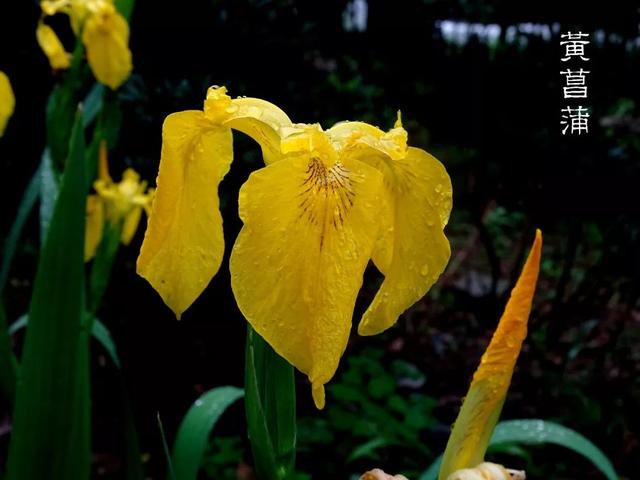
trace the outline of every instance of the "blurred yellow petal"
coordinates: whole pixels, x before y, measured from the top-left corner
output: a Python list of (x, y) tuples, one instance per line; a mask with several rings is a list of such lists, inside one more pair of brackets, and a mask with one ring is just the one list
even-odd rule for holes
[(228, 171), (232, 160), (232, 137), (229, 129), (212, 125), (201, 111), (186, 111), (169, 115), (164, 122), (161, 159), (154, 202), (146, 233), (137, 264), (137, 272), (149, 281), (178, 318), (202, 292), (219, 268), (224, 250), (224, 241), (221, 215), (219, 211), (218, 185)]
[(84, 25), (82, 39), (87, 51), (87, 58), (92, 71), (97, 80), (115, 90), (126, 81), (130, 74), (132, 69), (131, 53), (128, 46), (129, 38), (129, 27), (125, 19), (115, 9), (112, 4), (106, 4), (99, 11), (88, 16)]
[(112, 183), (112, 179), (109, 173), (108, 158), (108, 151), (107, 144), (106, 140), (102, 140), (100, 144), (99, 153), (98, 175), (98, 179), (108, 183)]
[(389, 223), (384, 223), (383, 234), (376, 246), (374, 261), (385, 277), (383, 282), (372, 303), (363, 316), (358, 328), (359, 334), (370, 335), (380, 333), (394, 324), (402, 313), (426, 294), (442, 273), (450, 258), (450, 245), (443, 231), (451, 210), (452, 188), (450, 179), (444, 167), (437, 159), (420, 149), (409, 147), (404, 158), (377, 163), (385, 177), (386, 202), (390, 207)]
[(482, 462), (491, 436), (500, 414), (512, 376), (518, 355), (527, 332), (527, 325), (538, 276), (541, 255), (542, 235), (538, 229), (532, 248), (491, 341), (481, 360), (448, 441), (438, 479), (443, 480), (457, 470), (474, 467)]
[(100, 243), (103, 235), (104, 223), (104, 205), (102, 199), (97, 195), (89, 195), (87, 198), (86, 213), (86, 227), (85, 236), (84, 259), (87, 262), (94, 257), (98, 246)]
[(69, 68), (71, 60), (71, 55), (65, 51), (64, 47), (56, 34), (52, 28), (41, 21), (40, 21), (37, 27), (36, 34), (38, 43), (48, 59), (50, 64), (51, 68), (56, 70)]
[(261, 147), (265, 163), (268, 164), (281, 158), (280, 145), (281, 129), (292, 125), (291, 121), (284, 111), (272, 103), (256, 98), (241, 98), (231, 99), (226, 93), (226, 87), (211, 87), (208, 91), (204, 109), (206, 116), (220, 123), (225, 126), (242, 132), (254, 139)]
[(239, 213), (244, 225), (233, 248), (230, 263), (232, 286), (239, 308), (252, 326), (278, 353), (309, 377), (316, 407), (324, 407), (324, 386), (333, 376), (348, 340), (356, 296), (361, 286), (363, 273), (371, 255), (378, 232), (377, 207), (381, 201), (382, 176), (376, 169), (356, 160), (330, 163), (326, 156), (320, 158), (314, 153), (278, 161), (252, 173), (239, 193)]
[(99, 0), (61, 0), (62, 2), (66, 2), (70, 5), (65, 10), (68, 14), (70, 18), (71, 26), (75, 34), (77, 35), (81, 32), (83, 24), (92, 11), (96, 12), (105, 1), (109, 3), (114, 3), (110, 0), (103, 1)]
[(48, 16), (56, 15), (54, 14), (58, 13), (69, 13), (70, 10), (71, 0), (42, 0), (40, 3), (41, 9), (44, 14)]
[(9, 119), (13, 114), (15, 106), (15, 97), (9, 80), (4, 72), (0, 71), (0, 138), (4, 133), (5, 129)]
[(129, 245), (132, 239), (135, 234), (141, 218), (142, 211), (142, 207), (133, 207), (130, 211), (124, 218), (121, 235), (121, 242), (125, 245)]

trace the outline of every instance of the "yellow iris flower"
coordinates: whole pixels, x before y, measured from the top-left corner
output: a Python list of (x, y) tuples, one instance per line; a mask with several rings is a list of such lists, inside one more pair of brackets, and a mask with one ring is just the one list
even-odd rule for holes
[(100, 157), (98, 178), (94, 183), (94, 188), (97, 194), (87, 196), (87, 214), (85, 240), (85, 261), (92, 259), (102, 239), (104, 228), (105, 220), (121, 229), (120, 242), (127, 246), (131, 241), (139, 224), (143, 209), (149, 214), (155, 189), (147, 188), (147, 181), (140, 181), (139, 175), (131, 168), (126, 169), (119, 183), (114, 183), (109, 174), (106, 147), (104, 141), (100, 148)]
[[(532, 248), (491, 341), (481, 360), (448, 441), (441, 466), (439, 480), (467, 480), (480, 479), (499, 480), (512, 478), (504, 467), (494, 464), (482, 463), (494, 428), (499, 418), (519, 353), (527, 332), (527, 324), (538, 277), (542, 244), (542, 235), (538, 229)], [(479, 476), (483, 472), (487, 475)]]
[(44, 23), (43, 19), (47, 16), (63, 13), (69, 16), (72, 28), (76, 36), (80, 36), (86, 48), (88, 62), (93, 73), (97, 80), (115, 90), (126, 81), (130, 74), (132, 69), (131, 53), (128, 46), (129, 38), (129, 27), (124, 17), (118, 13), (112, 0), (42, 0), (41, 5), (43, 16), (38, 25), (36, 35), (39, 44), (49, 60), (52, 69), (65, 69), (70, 67), (70, 54), (66, 51), (53, 29)]
[(324, 385), (332, 378), (348, 340), (356, 298), (362, 284), (364, 270), (371, 258), (386, 278), (359, 326), (360, 334), (375, 334), (391, 326), (401, 314), (423, 295), (443, 271), (450, 254), (448, 242), (442, 231), (451, 210), (451, 182), (442, 164), (424, 151), (406, 146), (407, 135), (399, 122), (389, 133), (360, 122), (344, 123), (325, 131), (319, 125), (293, 124), (284, 112), (271, 103), (251, 98), (230, 99), (224, 88), (210, 88), (203, 111), (178, 112), (167, 117), (163, 127), (163, 143), (156, 198), (138, 262), (138, 273), (146, 278), (179, 317), (202, 292), (219, 267), (225, 249), (217, 188), (232, 162), (232, 128), (244, 132), (260, 144), (266, 166), (252, 173), (239, 192), (239, 213), (244, 225), (232, 250), (230, 264), (232, 286), (238, 306), (253, 328), (283, 357), (309, 377), (316, 406), (324, 406)]
[(7, 76), (4, 72), (0, 71), (0, 137), (2, 137), (9, 119), (13, 114), (15, 106), (15, 97), (9, 80)]

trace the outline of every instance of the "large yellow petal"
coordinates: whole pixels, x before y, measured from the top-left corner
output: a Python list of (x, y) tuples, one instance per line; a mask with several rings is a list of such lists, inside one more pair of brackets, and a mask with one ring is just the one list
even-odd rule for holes
[(481, 360), (480, 365), (476, 371), (447, 444), (440, 472), (439, 479), (444, 480), (452, 473), (461, 469), (474, 467), (482, 462), (491, 436), (500, 414), (512, 376), (516, 361), (527, 332), (527, 325), (538, 276), (541, 255), (542, 235), (538, 229), (532, 248), (491, 341)]
[(82, 39), (87, 51), (87, 58), (92, 71), (97, 80), (115, 90), (126, 81), (132, 71), (132, 59), (128, 44), (129, 40), (129, 27), (125, 19), (115, 9), (112, 4), (106, 4), (99, 12), (89, 15), (84, 25)]
[(255, 98), (239, 98), (231, 99), (226, 93), (226, 87), (211, 87), (208, 91), (204, 106), (205, 116), (227, 127), (240, 131), (254, 139), (261, 147), (265, 163), (269, 164), (282, 158), (280, 147), (280, 141), (282, 134), (282, 129), (292, 125), (291, 121), (284, 111), (275, 105), (267, 101)]
[(137, 272), (149, 281), (178, 318), (202, 292), (219, 268), (224, 250), (224, 242), (221, 215), (219, 211), (218, 186), (229, 169), (233, 154), (231, 133), (229, 129), (212, 125), (204, 116), (203, 111), (186, 111), (169, 115), (164, 122), (161, 159), (156, 191), (148, 226), (137, 263)]
[(97, 249), (102, 239), (104, 227), (104, 205), (102, 199), (97, 195), (89, 195), (87, 198), (86, 213), (86, 226), (85, 235), (84, 258), (85, 262), (91, 260), (95, 255)]
[(378, 157), (374, 162), (385, 176), (386, 203), (390, 206), (391, 213), (386, 223), (381, 217), (384, 227), (374, 255), (374, 261), (385, 276), (384, 280), (372, 303), (363, 316), (358, 328), (361, 335), (374, 335), (394, 325), (400, 315), (423, 296), (435, 282), (443, 271), (450, 257), (450, 245), (443, 231), (448, 220), (451, 209), (452, 190), (450, 178), (442, 164), (432, 156), (420, 149), (409, 147), (403, 158), (382, 160)]
[(71, 61), (71, 55), (65, 51), (64, 47), (56, 34), (52, 28), (41, 21), (40, 21), (37, 27), (36, 36), (38, 43), (48, 59), (50, 64), (51, 68), (56, 70), (69, 68)]
[(9, 80), (4, 72), (0, 71), (0, 138), (4, 133), (5, 129), (9, 119), (14, 112), (15, 104), (15, 97)]
[(377, 170), (361, 162), (353, 160), (327, 165), (316, 156), (300, 155), (276, 162), (254, 172), (240, 190), (239, 209), (244, 225), (235, 243), (230, 260), (232, 286), (239, 308), (252, 326), (277, 352), (309, 377), (315, 403), (319, 409), (324, 406), (324, 386), (333, 376), (348, 339), (356, 296), (361, 286), (363, 273), (368, 262), (378, 233), (377, 210), (382, 189), (382, 176)]

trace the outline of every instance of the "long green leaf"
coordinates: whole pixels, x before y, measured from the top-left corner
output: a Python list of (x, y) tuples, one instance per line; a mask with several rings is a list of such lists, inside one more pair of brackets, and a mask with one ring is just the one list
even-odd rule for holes
[(115, 365), (119, 370), (121, 367), (120, 360), (112, 337), (106, 326), (98, 319), (94, 318), (91, 328), (91, 334), (102, 346), (109, 355)]
[(43, 153), (40, 169), (39, 168), (40, 176), (40, 235), (41, 245), (44, 245), (46, 235), (56, 203), (57, 197), (59, 192), (59, 188), (57, 175), (54, 169), (49, 149), (47, 148)]
[(39, 167), (33, 175), (23, 195), (14, 221), (12, 225), (4, 245), (2, 261), (0, 269), (0, 294), (4, 291), (10, 268), (13, 257), (24, 226), (38, 198), (40, 191), (40, 177), (41, 167)]
[(88, 305), (90, 314), (95, 314), (100, 306), (104, 294), (107, 288), (113, 265), (120, 245), (121, 229), (119, 226), (114, 226), (111, 222), (107, 221), (104, 226), (103, 235), (92, 264), (90, 276)]
[[(501, 422), (496, 426), (490, 441), (490, 445), (495, 446), (502, 445), (507, 443), (533, 445), (552, 444), (559, 445), (577, 452), (589, 460), (610, 480), (617, 480), (618, 477), (611, 463), (601, 450), (585, 437), (574, 430), (552, 422), (538, 419), (520, 419)], [(418, 480), (436, 480), (439, 472), (442, 456), (439, 456), (425, 472), (420, 476)]]
[(294, 471), (296, 435), (296, 405), (293, 367), (276, 353), (252, 328), (248, 326), (245, 373), (245, 403), (249, 435), (258, 476), (265, 479), (272, 480), (287, 478)]
[(50, 150), (55, 170), (62, 170), (64, 162), (68, 155), (69, 147), (69, 139), (71, 135), (77, 105), (80, 99), (79, 92), (84, 81), (88, 76), (88, 68), (84, 61), (84, 47), (83, 42), (77, 41), (74, 48), (71, 66), (65, 74), (63, 82), (55, 87), (49, 97), (46, 110), (47, 144)]
[(13, 406), (15, 392), (17, 369), (17, 362), (12, 350), (11, 341), (7, 326), (4, 306), (0, 303), (0, 394), (7, 402), (11, 406)]
[(563, 446), (580, 454), (591, 461), (609, 480), (617, 480), (618, 478), (613, 466), (605, 454), (588, 439), (576, 431), (555, 423), (539, 419), (522, 419), (501, 422), (496, 428), (491, 439), (491, 444), (518, 443), (536, 445), (547, 443)]
[(129, 20), (135, 4), (135, 0), (115, 0), (116, 9), (128, 20)]
[(180, 425), (173, 448), (172, 457), (173, 468), (177, 479), (182, 480), (196, 480), (204, 452), (208, 444), (211, 432), (220, 417), (229, 406), (243, 396), (244, 392), (240, 389), (233, 387), (217, 387), (200, 396), (188, 411)]
[[(114, 341), (108, 329), (98, 318), (94, 318), (91, 322), (91, 334), (94, 339), (98, 341), (108, 354), (116, 367), (121, 368), (120, 361)], [(12, 324), (8, 327), (8, 333), (10, 336), (28, 325), (28, 315), (26, 314), (20, 317)]]
[(124, 413), (124, 440), (125, 444), (124, 461), (124, 466), (125, 470), (124, 475), (124, 480), (143, 480), (145, 477), (142, 464), (141, 451), (140, 453), (138, 434), (135, 425), (134, 415), (128, 393), (125, 384), (124, 379), (121, 375), (120, 381)]
[(79, 114), (73, 129), (65, 171), (52, 219), (40, 257), (29, 312), (29, 326), (25, 340), (16, 397), (11, 440), (9, 449), (7, 476), (10, 480), (86, 480), (90, 472), (90, 449), (88, 339), (84, 326), (84, 264), (83, 260), (86, 189), (83, 134)]
[(91, 124), (101, 110), (103, 105), (103, 99), (105, 91), (105, 86), (97, 82), (96, 82), (86, 96), (83, 102), (82, 121), (85, 128)]

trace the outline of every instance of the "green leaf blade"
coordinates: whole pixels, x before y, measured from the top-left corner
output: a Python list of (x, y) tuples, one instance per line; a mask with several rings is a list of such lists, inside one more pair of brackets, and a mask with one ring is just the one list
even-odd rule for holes
[(496, 428), (491, 439), (491, 444), (514, 443), (519, 443), (531, 445), (538, 445), (548, 443), (558, 445), (572, 450), (588, 459), (610, 480), (617, 480), (618, 477), (612, 464), (603, 452), (584, 436), (573, 430), (555, 423), (539, 419), (520, 419), (501, 422)]
[(2, 261), (0, 269), (0, 293), (3, 292), (8, 278), (11, 262), (15, 253), (23, 228), (40, 194), (40, 185), (41, 167), (39, 167), (33, 175), (24, 193), (20, 203), (16, 217), (12, 225), (4, 245)]
[(66, 169), (45, 243), (39, 261), (29, 312), (29, 326), (25, 340), (17, 390), (11, 442), (9, 448), (7, 478), (11, 480), (28, 479), (77, 480), (89, 478), (90, 466), (88, 335), (84, 328), (84, 264), (83, 260), (86, 190), (83, 132), (77, 115), (71, 139)]
[[(619, 480), (612, 464), (603, 452), (584, 436), (573, 430), (553, 422), (539, 419), (518, 419), (501, 422), (497, 424), (490, 441), (490, 445), (519, 444), (532, 445), (555, 444), (572, 450), (588, 459), (605, 475), (608, 480)], [(439, 472), (443, 456), (439, 455), (427, 470), (422, 473), (418, 480), (436, 480)]]
[(180, 425), (173, 448), (172, 457), (172, 463), (176, 478), (180, 480), (196, 480), (198, 471), (212, 430), (220, 417), (229, 406), (244, 395), (243, 390), (233, 387), (219, 387), (211, 390), (200, 396), (188, 411)]
[(295, 462), (296, 428), (296, 409), (295, 388), (293, 367), (276, 353), (252, 328), (248, 326), (245, 373), (245, 404), (249, 435), (256, 468), (259, 478), (274, 480), (286, 478), (293, 473)]

